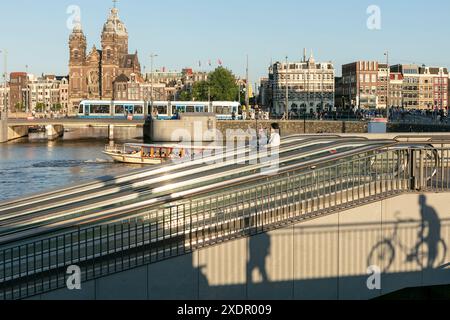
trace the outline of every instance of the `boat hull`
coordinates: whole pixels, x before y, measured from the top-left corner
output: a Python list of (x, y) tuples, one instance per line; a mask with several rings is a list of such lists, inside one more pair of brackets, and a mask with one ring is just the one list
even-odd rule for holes
[(105, 154), (111, 157), (115, 162), (131, 164), (153, 165), (158, 165), (163, 163), (162, 159), (143, 158), (137, 155), (123, 154), (119, 154), (107, 152), (102, 152)]

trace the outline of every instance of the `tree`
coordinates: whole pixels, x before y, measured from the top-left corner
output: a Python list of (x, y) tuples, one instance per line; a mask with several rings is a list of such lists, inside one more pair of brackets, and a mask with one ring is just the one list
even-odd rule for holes
[(239, 87), (237, 84), (236, 79), (232, 72), (227, 69), (223, 67), (217, 67), (216, 70), (209, 74), (208, 81), (210, 88), (211, 96), (211, 100), (216, 101), (235, 101), (238, 97)]
[(182, 101), (191, 101), (192, 99), (192, 95), (190, 91), (188, 90), (184, 90), (180, 92), (179, 96), (179, 100)]
[(44, 111), (45, 109), (45, 104), (41, 103), (37, 103), (35, 109), (35, 111), (40, 113)]
[(56, 111), (57, 112), (61, 110), (62, 109), (62, 105), (59, 103), (55, 104), (53, 104), (52, 109), (52, 111)]
[(24, 104), (20, 103), (16, 103), (15, 107), (15, 111), (17, 112), (21, 112), (25, 111), (25, 107)]
[(193, 87), (193, 96), (196, 101), (208, 101), (209, 97), (209, 85), (210, 85), (208, 81), (199, 81), (201, 82), (196, 82)]

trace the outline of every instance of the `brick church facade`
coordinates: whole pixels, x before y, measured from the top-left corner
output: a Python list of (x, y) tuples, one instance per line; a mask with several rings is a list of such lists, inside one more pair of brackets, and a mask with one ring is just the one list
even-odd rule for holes
[(74, 110), (78, 110), (79, 103), (83, 100), (110, 100), (116, 97), (114, 84), (116, 79), (129, 78), (142, 78), (140, 65), (137, 52), (133, 54), (129, 54), (128, 49), (128, 33), (126, 27), (119, 18), (117, 8), (112, 8), (108, 18), (104, 25), (101, 37), (101, 50), (97, 49), (95, 45), (87, 52), (87, 41), (82, 29), (81, 23), (76, 23), (69, 40), (70, 55), (69, 70), (69, 77), (70, 81), (69, 90), (69, 104)]

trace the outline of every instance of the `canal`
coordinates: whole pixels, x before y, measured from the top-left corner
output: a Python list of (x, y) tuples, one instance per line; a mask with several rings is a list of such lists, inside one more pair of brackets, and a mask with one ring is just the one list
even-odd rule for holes
[(104, 140), (84, 140), (77, 141), (69, 140), (47, 141), (30, 143), (27, 138), (0, 145), (0, 201), (57, 188), (66, 185), (106, 176), (119, 174), (143, 167), (139, 165), (129, 165), (114, 163), (102, 152), (108, 141)]

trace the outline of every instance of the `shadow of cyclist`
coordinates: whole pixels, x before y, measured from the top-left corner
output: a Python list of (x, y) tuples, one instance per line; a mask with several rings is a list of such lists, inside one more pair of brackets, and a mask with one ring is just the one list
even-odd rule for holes
[(427, 205), (426, 200), (426, 196), (420, 195), (419, 199), (421, 219), (421, 224), (419, 234), (420, 241), (416, 247), (416, 252), (418, 252), (419, 248), (422, 244), (426, 244), (428, 251), (428, 257), (422, 257), (427, 259), (425, 266), (425, 268), (430, 269), (434, 268), (434, 265), (438, 255), (439, 244), (441, 240), (441, 223), (438, 215), (436, 211), (431, 207)]

